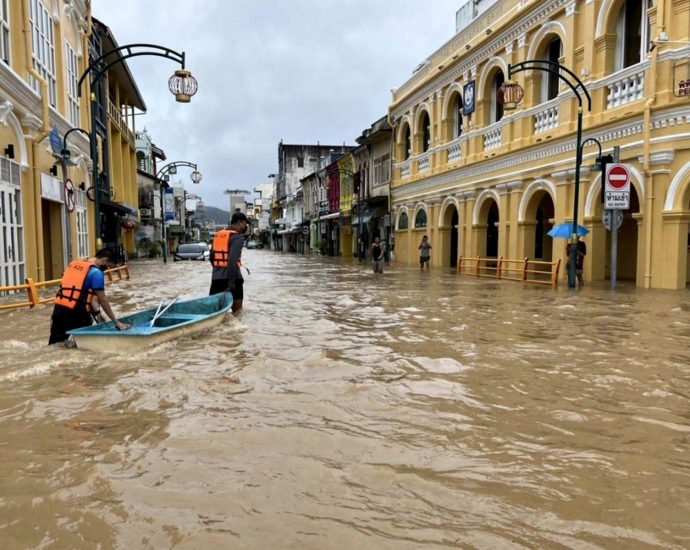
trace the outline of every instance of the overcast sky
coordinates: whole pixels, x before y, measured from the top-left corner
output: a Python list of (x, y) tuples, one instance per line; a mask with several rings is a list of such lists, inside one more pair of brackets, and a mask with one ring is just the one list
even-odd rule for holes
[(158, 57), (139, 57), (127, 61), (149, 110), (137, 119), (137, 129), (146, 128), (155, 143), (166, 152), (167, 162), (181, 160), (197, 163), (204, 179), (197, 187), (180, 171), (186, 189), (199, 194), (207, 205), (229, 209), (224, 189), (252, 189), (258, 184), (268, 182), (267, 174), (277, 172), (277, 142), (296, 144), (354, 144), (361, 131), (387, 112), (392, 89), (401, 86), (415, 67), (455, 34), (455, 12), (462, 0), (92, 0), (93, 14), (110, 28), (120, 46), (133, 43), (153, 43), (186, 53), (187, 65), (199, 82), (199, 90), (189, 104), (177, 104), (167, 88), (167, 81), (176, 67), (175, 63)]

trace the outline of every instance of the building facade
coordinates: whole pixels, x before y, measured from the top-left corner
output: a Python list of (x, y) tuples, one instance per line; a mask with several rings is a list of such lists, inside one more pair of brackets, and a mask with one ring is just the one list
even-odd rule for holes
[(74, 127), (85, 127), (88, 123), (88, 102), (77, 95), (77, 80), (87, 64), (90, 7), (87, 1), (79, 0), (66, 4), (54, 0), (22, 0), (0, 3), (0, 286), (23, 284), (26, 277), (41, 280), (58, 278), (71, 259), (88, 256), (93, 250), (95, 242), (93, 210), (85, 192), (90, 181), (89, 142), (85, 136), (76, 132), (71, 134), (67, 145), (72, 153), (64, 173), (56, 166), (62, 144), (49, 147), (49, 133), (61, 137)]
[[(690, 4), (684, 0), (604, 0), (600, 2), (572, 0), (504, 0), (471, 2), (458, 11), (458, 32), (423, 63), (406, 83), (394, 91), (389, 113), (394, 138), (391, 200), (397, 261), (417, 262), (419, 240), (426, 233), (433, 244), (432, 265), (453, 268), (459, 255), (519, 259), (565, 260), (565, 241), (546, 236), (551, 226), (572, 220), (576, 194), (575, 169), (578, 98), (559, 76), (536, 70), (518, 72), (513, 78), (524, 88), (524, 98), (517, 111), (504, 111), (501, 94), (510, 66), (528, 60), (548, 60), (567, 68), (582, 81), (592, 100), (583, 104), (583, 139), (596, 138), (606, 153), (619, 146), (620, 161), (630, 165), (632, 174), (631, 203), (618, 234), (618, 276), (645, 288), (684, 288), (690, 279), (688, 252), (690, 212), (690, 45)], [(584, 238), (588, 251), (585, 266), (585, 280), (604, 280), (610, 272), (610, 234), (602, 225), (601, 173), (590, 168), (599, 152), (591, 140), (584, 145), (577, 218), (591, 232)]]

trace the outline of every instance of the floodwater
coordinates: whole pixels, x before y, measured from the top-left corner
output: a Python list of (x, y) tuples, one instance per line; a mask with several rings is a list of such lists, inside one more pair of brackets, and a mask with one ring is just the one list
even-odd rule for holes
[[(578, 291), (457, 277), (452, 271), (387, 265), (382, 277), (353, 260), (287, 255), (264, 250), (246, 250), (245, 313), (214, 331), (140, 352), (111, 356), (83, 351), (47, 348), (50, 307), (0, 314), (0, 548), (140, 549), (285, 548), (313, 549), (503, 548), (609, 549), (690, 548), (690, 294), (680, 291), (645, 291), (622, 285), (618, 292), (590, 285)], [(157, 305), (160, 300), (206, 294), (211, 274), (207, 263), (132, 263), (132, 280), (111, 284), (107, 290), (119, 314)]]

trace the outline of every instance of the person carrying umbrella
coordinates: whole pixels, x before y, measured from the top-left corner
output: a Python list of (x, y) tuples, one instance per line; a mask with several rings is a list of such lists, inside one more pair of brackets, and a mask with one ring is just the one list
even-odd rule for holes
[[(583, 276), (583, 268), (584, 258), (587, 252), (586, 245), (581, 239), (579, 235), (577, 235), (576, 240), (576, 273), (578, 284), (580, 287), (584, 285)], [(568, 243), (566, 247), (566, 255), (570, 258), (572, 243)]]

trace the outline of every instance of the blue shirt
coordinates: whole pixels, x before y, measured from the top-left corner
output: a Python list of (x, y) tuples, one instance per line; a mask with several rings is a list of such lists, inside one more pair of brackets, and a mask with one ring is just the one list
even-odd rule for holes
[(85, 280), (83, 290), (86, 291), (90, 290), (99, 291), (104, 290), (105, 286), (105, 282), (103, 272), (99, 269), (95, 267), (91, 267), (89, 271)]

